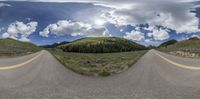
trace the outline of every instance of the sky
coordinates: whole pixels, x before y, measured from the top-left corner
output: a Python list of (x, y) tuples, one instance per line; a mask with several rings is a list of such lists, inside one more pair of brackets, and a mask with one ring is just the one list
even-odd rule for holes
[(180, 40), (184, 40), (193, 37), (200, 37), (200, 27), (199, 23), (200, 13), (200, 2), (196, 0), (47, 0), (26, 0), (0, 0), (0, 38), (11, 38), (15, 39), (34, 43), (38, 45), (42, 45), (56, 43), (64, 41), (71, 41), (82, 38), (87, 37), (119, 37), (128, 39), (133, 41), (147, 46), (152, 45), (156, 46), (163, 42), (173, 39)]

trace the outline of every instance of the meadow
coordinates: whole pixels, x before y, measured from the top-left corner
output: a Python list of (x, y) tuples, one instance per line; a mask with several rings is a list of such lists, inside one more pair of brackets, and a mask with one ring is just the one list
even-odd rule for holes
[(100, 54), (94, 53), (81, 53), (63, 52), (62, 50), (58, 49), (49, 49), (50, 52), (66, 67), (77, 73), (90, 76), (103, 76), (103, 77), (112, 75), (118, 73), (122, 72), (127, 69), (129, 68), (141, 58), (147, 51), (135, 51), (129, 52), (111, 53), (104, 53)]
[(22, 42), (17, 40), (6, 38), (8, 39), (0, 39), (0, 57), (7, 57), (18, 56), (25, 55), (29, 54), (34, 53), (41, 50), (42, 48), (39, 47), (31, 43), (26, 42)]

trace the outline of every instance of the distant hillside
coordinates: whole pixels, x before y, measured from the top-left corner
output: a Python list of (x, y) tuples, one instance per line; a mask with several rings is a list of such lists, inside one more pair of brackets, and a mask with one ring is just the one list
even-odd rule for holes
[(175, 51), (179, 50), (180, 51), (184, 51), (191, 52), (200, 53), (200, 39), (196, 38), (189, 38), (191, 39), (181, 41), (171, 45), (167, 46), (167, 48), (160, 48), (168, 51)]
[(166, 47), (170, 45), (172, 45), (178, 42), (176, 41), (178, 40), (173, 40), (175, 39), (171, 40), (165, 42), (159, 45), (161, 46), (158, 47)]
[(138, 50), (142, 50), (147, 49), (147, 48), (143, 46), (129, 40), (121, 38), (111, 37), (97, 37), (95, 38), (85, 38), (74, 41), (68, 44), (65, 44), (58, 47), (59, 48), (60, 48), (64, 51), (68, 52), (72, 52), (89, 53), (104, 53), (119, 52), (134, 51)]
[(190, 38), (190, 39), (178, 42), (173, 45), (179, 48), (181, 48), (185, 50), (195, 51), (199, 51), (200, 53), (200, 39), (196, 38)]
[(41, 47), (48, 48), (54, 48), (59, 46), (62, 45), (70, 43), (71, 42), (65, 41), (64, 41), (60, 43), (53, 43), (55, 44), (41, 46)]
[(35, 45), (31, 43), (25, 42), (20, 41), (8, 38), (6, 39), (0, 39), (0, 56), (12, 56), (26, 54), (33, 53), (38, 51), (42, 49), (40, 48)]
[(198, 37), (191, 37), (193, 38), (189, 38), (189, 40), (200, 40)]

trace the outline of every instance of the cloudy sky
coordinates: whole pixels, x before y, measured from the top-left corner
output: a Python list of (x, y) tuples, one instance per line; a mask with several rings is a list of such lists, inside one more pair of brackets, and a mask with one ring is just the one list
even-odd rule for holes
[(200, 19), (200, 2), (196, 0), (47, 0), (25, 0), (0, 0), (0, 34), (1, 38), (10, 38), (17, 39), (23, 41), (27, 41), (32, 42), (38, 45), (51, 44), (57, 42), (70, 41), (85, 37), (96, 37), (111, 36), (125, 38), (146, 45), (157, 45), (163, 42), (171, 39), (182, 40), (187, 39), (191, 37), (200, 37), (199, 17)]

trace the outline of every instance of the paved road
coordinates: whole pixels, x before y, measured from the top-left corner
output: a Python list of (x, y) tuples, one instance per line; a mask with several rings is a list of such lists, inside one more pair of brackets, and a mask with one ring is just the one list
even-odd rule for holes
[[(109, 77), (105, 78), (91, 77), (83, 76), (75, 73), (67, 69), (58, 62), (50, 53), (46, 51), (42, 51), (38, 53), (18, 58), (15, 60), (24, 60), (24, 62), (13, 64), (8, 62), (16, 59), (8, 59), (4, 62), (5, 59), (0, 59), (0, 65), (2, 64), (10, 68), (0, 70), (0, 99), (199, 99), (200, 95), (200, 72), (198, 69), (200, 65), (199, 59), (194, 59), (182, 58), (166, 54), (153, 50), (151, 50), (145, 55), (134, 65), (128, 70), (122, 73)], [(20, 64), (17, 67), (16, 64)], [(0, 69), (3, 67), (1, 65)], [(197, 69), (192, 69), (195, 67)]]

